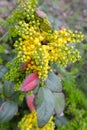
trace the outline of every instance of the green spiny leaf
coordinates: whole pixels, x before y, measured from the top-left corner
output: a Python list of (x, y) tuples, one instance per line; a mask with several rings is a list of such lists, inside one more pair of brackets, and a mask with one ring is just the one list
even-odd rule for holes
[(55, 105), (55, 111), (58, 115), (59, 114), (62, 112), (63, 112), (65, 106), (65, 102), (64, 95), (63, 93), (53, 93)]
[(5, 81), (4, 88), (3, 92), (5, 97), (10, 97), (14, 92), (13, 85), (14, 84), (9, 81)]
[(62, 90), (62, 85), (59, 77), (52, 72), (51, 74), (51, 71), (48, 75), (48, 77), (46, 81), (45, 81), (47, 88), (51, 90), (53, 92), (61, 92)]
[(7, 69), (5, 66), (0, 66), (0, 79), (2, 79), (3, 78), (5, 73), (6, 73)]
[(12, 120), (12, 118), (16, 113), (18, 109), (18, 108), (17, 104), (11, 101), (7, 101), (3, 103), (0, 108), (0, 121), (1, 123), (8, 122), (11, 118)]
[(49, 120), (53, 113), (54, 109), (54, 102), (52, 93), (49, 89), (45, 88), (40, 88), (38, 94), (36, 98), (37, 111), (38, 123), (39, 127), (43, 127)]

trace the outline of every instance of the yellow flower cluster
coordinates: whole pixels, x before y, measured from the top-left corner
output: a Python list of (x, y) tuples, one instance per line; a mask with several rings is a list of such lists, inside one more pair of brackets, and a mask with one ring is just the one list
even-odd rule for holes
[(77, 32), (77, 31), (73, 33), (71, 30), (67, 30), (65, 29), (63, 30), (58, 30), (60, 31), (55, 30), (53, 34), (49, 36), (48, 36), (47, 40), (51, 39), (50, 40), (49, 46), (50, 50), (49, 52), (50, 54), (50, 60), (53, 64), (53, 62), (57, 62), (57, 63), (62, 65), (65, 66), (66, 66), (68, 62), (72, 62), (73, 63), (80, 59), (80, 56), (79, 52), (75, 49), (75, 44), (72, 43), (79, 43), (83, 40), (83, 36), (82, 34)]
[(22, 32), (21, 30), (21, 37), (18, 42), (17, 40), (15, 43), (15, 47), (16, 47), (18, 52), (18, 56), (22, 63), (26, 63), (28, 62), (26, 69), (26, 73), (37, 72), (38, 72), (39, 76), (40, 79), (45, 80), (47, 77), (48, 72), (50, 69), (50, 65), (54, 63), (55, 62), (64, 66), (66, 66), (68, 62), (72, 62), (73, 63), (80, 59), (80, 55), (78, 51), (74, 48), (75, 44), (72, 44), (77, 42), (79, 42), (78, 43), (82, 41), (83, 37), (84, 36), (80, 33), (76, 32), (73, 33), (72, 31), (64, 29), (65, 30), (58, 30), (45, 32), (46, 31), (39, 31), (38, 27), (34, 26), (35, 27), (28, 27), (28, 24), (22, 23), (22, 29), (23, 29), (27, 32)]
[(29, 65), (28, 63), (26, 70), (27, 70), (27, 74), (28, 73), (33, 71), (34, 73), (35, 71), (38, 72), (39, 76), (41, 79), (45, 79), (47, 76), (48, 70), (49, 68), (48, 63), (49, 59), (47, 58), (49, 58), (49, 54), (47, 50), (48, 50), (48, 46), (44, 45), (42, 47), (42, 43), (41, 43), (44, 39), (43, 35), (40, 34), (40, 32), (38, 32), (36, 27), (32, 27), (28, 29), (29, 34), (27, 35), (23, 35), (25, 33), (22, 33), (21, 39), (20, 37), (19, 42), (17, 40), (15, 43), (15, 47), (17, 48), (18, 52), (18, 56), (20, 60), (24, 63), (29, 62)]
[(40, 128), (38, 126), (37, 120), (36, 111), (33, 111), (31, 114), (25, 115), (22, 119), (18, 124), (18, 126), (20, 129), (21, 130), (54, 130), (54, 126), (55, 128), (53, 121), (52, 120), (52, 116), (51, 118), (48, 122), (44, 127)]
[(71, 62), (73, 63), (80, 59), (80, 55), (78, 51), (75, 48), (76, 44), (74, 43), (80, 43), (83, 39), (83, 35), (79, 32), (78, 31), (72, 32), (74, 31), (64, 29), (60, 30), (54, 30), (51, 28), (49, 20), (46, 18), (44, 13), (38, 9), (36, 8), (37, 0), (28, 0), (21, 5), (21, 10), (23, 15), (20, 16), (20, 18), (18, 17), (17, 21), (15, 24), (14, 31), (13, 31), (16, 37), (18, 38), (14, 45), (18, 53), (18, 56), (17, 56), (19, 59), (21, 64), (27, 64), (25, 71), (26, 71), (26, 74), (28, 74), (32, 72), (37, 72), (39, 76), (40, 79), (44, 81), (47, 77), (49, 69), (50, 71), (51, 69), (51, 65), (55, 62), (66, 67), (67, 63)]

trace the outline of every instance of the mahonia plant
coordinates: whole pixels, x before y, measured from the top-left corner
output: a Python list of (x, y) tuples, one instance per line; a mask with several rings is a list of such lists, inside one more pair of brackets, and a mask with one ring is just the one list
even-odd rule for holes
[[(18, 123), (18, 127), (22, 130), (40, 130), (38, 129), (45, 130), (54, 130), (55, 126), (53, 122), (53, 116), (54, 114), (61, 115), (64, 109), (65, 104), (64, 95), (62, 91), (62, 87), (61, 80), (52, 68), (52, 65), (55, 63), (61, 66), (66, 67), (68, 63), (73, 63), (79, 60), (81, 56), (80, 55), (79, 51), (75, 48), (76, 44), (78, 44), (83, 40), (83, 36), (81, 32), (68, 30), (64, 27), (61, 27), (60, 30), (53, 30), (51, 24), (47, 18), (45, 13), (38, 8), (37, 9), (37, 4), (38, 4), (37, 0), (24, 0), (26, 1), (21, 1), (17, 8), (13, 13), (12, 16), (7, 19), (9, 27), (9, 37), (13, 38), (14, 43), (13, 44), (14, 47), (16, 51), (16, 56), (12, 61), (7, 64), (8, 70), (8, 71), (5, 76), (5, 79), (13, 83), (14, 91), (14, 93), (18, 93), (19, 95), (17, 100), (18, 100), (22, 102), (25, 96), (26, 102), (28, 107), (31, 112), (23, 117), (21, 121)], [(1, 117), (0, 118), (0, 122), (4, 122), (11, 119), (15, 114), (11, 114), (5, 113), (7, 114), (7, 118), (3, 121)], [(11, 95), (10, 94), (9, 100), (11, 100), (13, 96)], [(7, 110), (6, 106), (2, 105), (2, 109), (4, 106)], [(10, 103), (6, 101), (7, 105)], [(5, 89), (9, 89), (7, 88), (5, 87)], [(17, 107), (14, 111), (16, 111)], [(20, 113), (20, 108), (19, 111)], [(11, 115), (10, 117), (8, 116)]]

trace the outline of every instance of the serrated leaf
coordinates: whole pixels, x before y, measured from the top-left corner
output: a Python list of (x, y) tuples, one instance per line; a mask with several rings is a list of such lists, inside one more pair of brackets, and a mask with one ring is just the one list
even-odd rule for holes
[(12, 119), (12, 118), (16, 113), (18, 109), (18, 108), (17, 104), (11, 101), (6, 101), (8, 102), (5, 102), (1, 105), (0, 110), (0, 122), (2, 123), (7, 122)]
[(64, 95), (63, 93), (53, 93), (55, 105), (55, 111), (58, 115), (59, 114), (62, 112), (63, 112), (65, 106), (65, 102)]
[(5, 81), (3, 89), (3, 93), (5, 97), (10, 97), (14, 92), (13, 85), (14, 84), (9, 81)]
[(62, 90), (62, 85), (60, 79), (57, 75), (52, 72), (53, 73), (49, 72), (47, 80), (45, 81), (47, 88), (51, 90), (53, 92), (61, 92)]
[(37, 107), (37, 113), (38, 123), (39, 127), (43, 127), (49, 120), (53, 113), (54, 109), (54, 102), (52, 93), (49, 89), (45, 88), (40, 88), (38, 94), (36, 98), (36, 102), (35, 100)]

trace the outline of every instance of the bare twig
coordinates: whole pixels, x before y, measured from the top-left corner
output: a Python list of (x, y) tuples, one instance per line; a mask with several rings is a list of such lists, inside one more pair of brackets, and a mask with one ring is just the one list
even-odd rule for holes
[(0, 43), (8, 34), (8, 32), (6, 32), (0, 39)]

